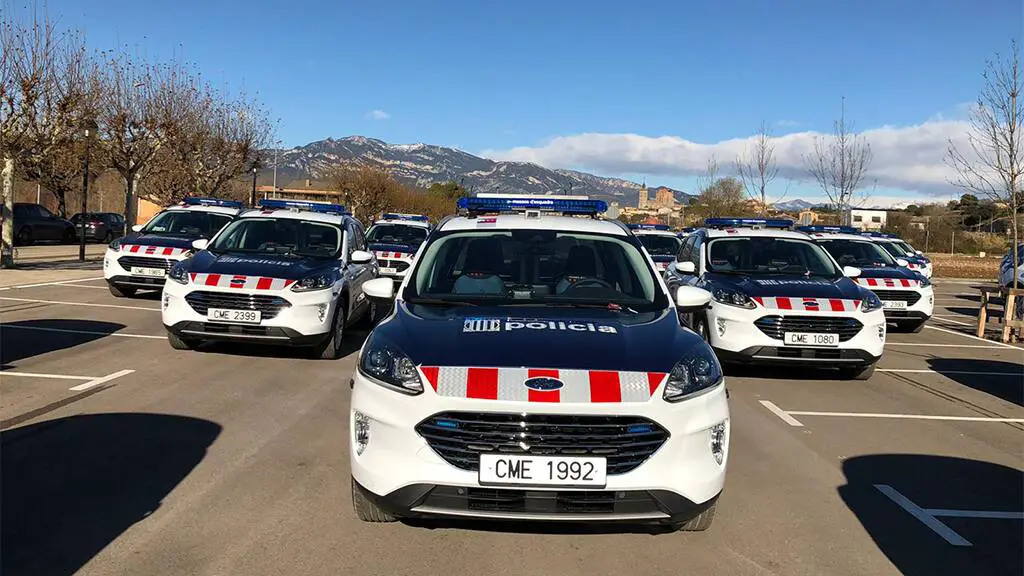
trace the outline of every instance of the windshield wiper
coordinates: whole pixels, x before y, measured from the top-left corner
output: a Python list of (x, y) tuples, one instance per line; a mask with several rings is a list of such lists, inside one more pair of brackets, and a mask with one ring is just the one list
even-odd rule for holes
[(636, 310), (628, 306), (612, 302), (610, 303), (571, 302), (565, 301), (557, 301), (553, 302), (549, 301), (547, 302), (540, 302), (539, 304), (551, 306), (557, 306), (594, 309), (601, 309), (605, 310), (626, 312), (634, 314), (638, 313)]
[(478, 306), (478, 304), (472, 302), (435, 298), (414, 298), (406, 301), (413, 304), (435, 305), (440, 306)]

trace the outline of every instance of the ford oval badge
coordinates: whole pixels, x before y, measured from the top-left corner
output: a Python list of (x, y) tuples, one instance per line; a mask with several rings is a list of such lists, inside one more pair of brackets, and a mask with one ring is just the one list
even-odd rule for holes
[(525, 380), (524, 385), (529, 389), (536, 391), (552, 391), (561, 389), (564, 385), (560, 380), (549, 377), (535, 377)]

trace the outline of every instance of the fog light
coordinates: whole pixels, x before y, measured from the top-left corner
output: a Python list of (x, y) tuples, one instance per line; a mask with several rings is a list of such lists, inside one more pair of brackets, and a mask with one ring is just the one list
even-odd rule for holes
[(726, 329), (726, 321), (721, 318), (716, 318), (716, 328), (717, 332), (720, 337), (724, 336)]
[(354, 441), (357, 455), (361, 455), (367, 446), (370, 438), (370, 421), (368, 417), (360, 412), (356, 411), (353, 414), (353, 427)]
[(319, 322), (323, 322), (326, 316), (328, 308), (328, 304), (319, 304), (317, 307), (317, 315)]
[(169, 304), (170, 297), (168, 294), (164, 293), (162, 297), (162, 310), (165, 310), (164, 311), (168, 308)]
[(877, 326), (878, 332), (878, 337), (880, 341), (884, 341), (885, 339), (886, 329), (886, 325), (885, 324), (881, 324)]
[(719, 465), (723, 463), (728, 440), (727, 435), (727, 420), (715, 425), (709, 429), (710, 435), (710, 446), (712, 454)]

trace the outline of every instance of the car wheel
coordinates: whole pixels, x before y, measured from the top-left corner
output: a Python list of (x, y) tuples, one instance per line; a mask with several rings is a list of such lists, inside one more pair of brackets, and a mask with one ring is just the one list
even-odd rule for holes
[(331, 330), (329, 334), (323, 342), (313, 347), (313, 354), (314, 358), (333, 360), (339, 357), (345, 330), (346, 316), (345, 305), (345, 300), (338, 300), (337, 308)]
[(694, 331), (706, 342), (710, 344), (710, 336), (706, 318), (700, 317), (695, 319)]
[(110, 283), (112, 284), (108, 284), (109, 290), (112, 295), (116, 297), (133, 297), (136, 293), (137, 289), (133, 288), (115, 286), (117, 285)]
[(31, 229), (26, 226), (21, 228), (18, 232), (16, 236), (16, 243), (19, 245), (26, 246), (31, 245), (33, 241)]
[(713, 522), (716, 512), (718, 497), (716, 496), (707, 508), (698, 515), (687, 521), (676, 525), (676, 529), (680, 531), (704, 531), (710, 528)]
[(368, 309), (361, 321), (361, 327), (371, 331), (376, 325), (381, 315), (381, 306), (377, 303), (376, 299), (369, 298), (369, 302)]
[(848, 380), (849, 379), (863, 381), (870, 379), (875, 370), (875, 364), (872, 364), (848, 370), (846, 374)]
[(113, 235), (112, 231), (108, 230), (104, 236), (101, 243), (108, 244), (113, 240)]
[(395, 522), (398, 519), (393, 515), (380, 508), (369, 496), (364, 489), (357, 484), (353, 478), (351, 484), (352, 501), (353, 509), (358, 519), (364, 522), (381, 523)]
[(197, 341), (187, 339), (183, 339), (168, 330), (167, 337), (168, 335), (168, 341), (171, 347), (176, 350), (194, 350), (198, 343)]

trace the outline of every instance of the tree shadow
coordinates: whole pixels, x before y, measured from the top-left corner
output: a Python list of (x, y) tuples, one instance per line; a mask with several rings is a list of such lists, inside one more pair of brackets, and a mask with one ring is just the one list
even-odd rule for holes
[(33, 259), (16, 259), (15, 265), (18, 270), (83, 270), (98, 271), (102, 270), (103, 262), (103, 257), (102, 256), (88, 257), (85, 261), (73, 260), (45, 260), (41, 261)]
[(838, 488), (839, 495), (900, 573), (915, 576), (982, 574), (987, 576), (1024, 574), (1024, 521), (1012, 519), (955, 518), (937, 515), (938, 520), (972, 545), (955, 547), (875, 486), (889, 486), (916, 506), (925, 509), (1021, 512), (1024, 505), (1024, 473), (1020, 470), (992, 463), (953, 457), (916, 454), (882, 454), (849, 458), (842, 464), (847, 483)]
[[(944, 309), (953, 314), (962, 315), (976, 320), (978, 316), (978, 308), (956, 307), (947, 307)], [(1002, 310), (990, 309), (989, 311), (988, 318), (991, 319), (1001, 318), (1002, 314)]]
[(78, 415), (10, 429), (0, 432), (3, 505), (0, 514), (0, 574), (72, 575), (134, 524), (142, 521), (160, 507), (163, 499), (197, 466), (220, 433), (222, 427), (210, 421), (174, 415), (131, 413)]
[(125, 325), (119, 323), (85, 320), (41, 319), (7, 322), (0, 324), (0, 364), (5, 369), (10, 367), (9, 363), (59, 350), (71, 348), (103, 338), (125, 328)]
[[(929, 368), (964, 386), (986, 393), (1019, 406), (1024, 406), (1024, 365), (1010, 362), (976, 359), (928, 358)], [(976, 374), (976, 372), (995, 373), (999, 375)]]

